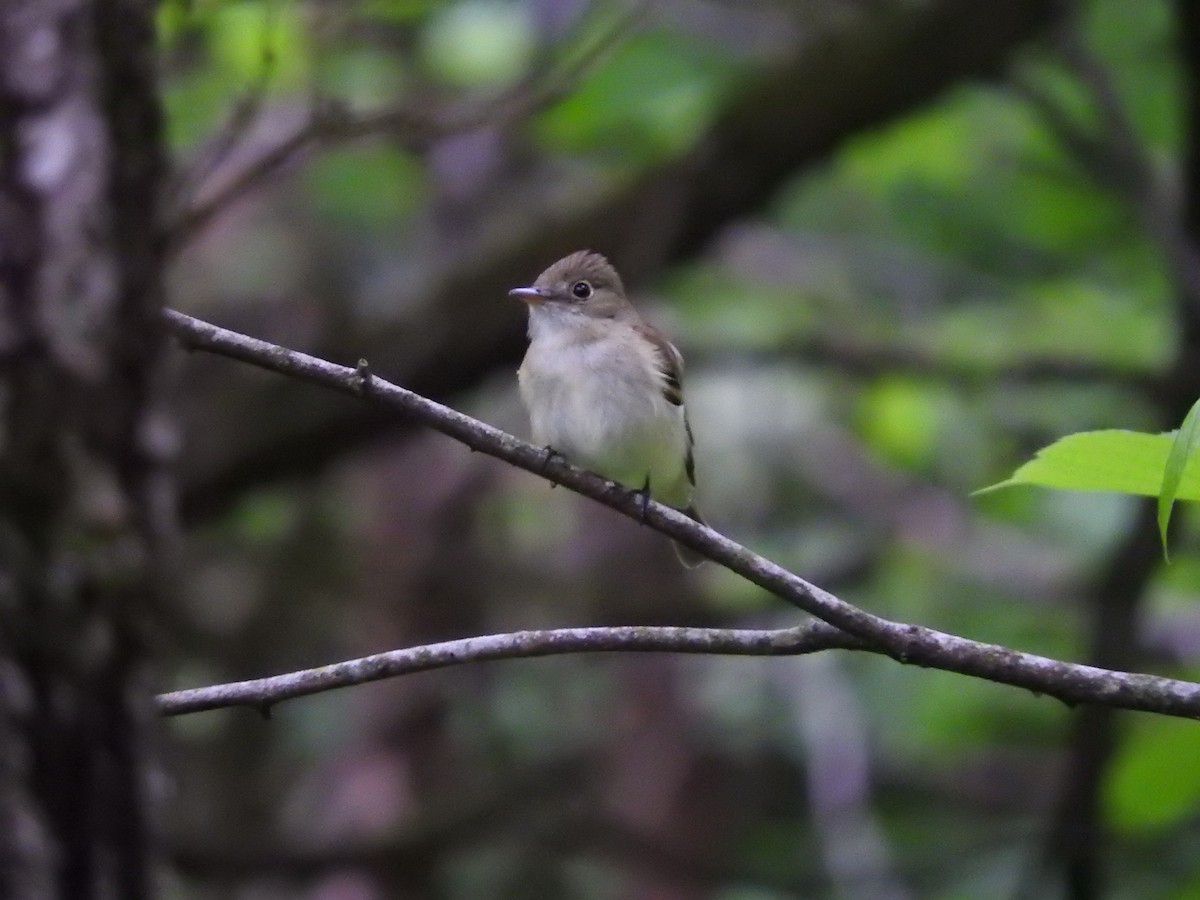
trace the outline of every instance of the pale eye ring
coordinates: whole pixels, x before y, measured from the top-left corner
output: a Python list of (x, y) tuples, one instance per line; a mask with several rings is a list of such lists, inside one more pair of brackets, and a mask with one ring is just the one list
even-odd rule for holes
[(591, 297), (593, 292), (592, 286), (586, 281), (582, 280), (574, 283), (571, 288), (571, 292), (574, 297), (580, 300), (585, 300)]

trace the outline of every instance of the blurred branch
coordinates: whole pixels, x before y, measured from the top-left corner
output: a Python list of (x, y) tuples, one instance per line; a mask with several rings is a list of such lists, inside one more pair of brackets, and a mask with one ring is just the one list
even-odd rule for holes
[[(354, 113), (335, 100), (315, 98), (305, 120), (284, 137), (258, 151), (232, 172), (220, 173), (219, 186), (204, 183), (213, 180), (186, 173), (177, 180), (183, 187), (174, 215), (169, 216), (166, 229), (168, 247), (176, 252), (226, 209), (268, 181), (321, 144), (346, 142), (371, 136), (386, 135), (396, 142), (415, 149), (441, 138), (486, 126), (504, 127), (520, 121), (566, 97), (626, 34), (642, 14), (645, 3), (635, 3), (574, 58), (561, 64), (542, 66), (498, 97), (469, 101), (447, 109), (400, 105), (365, 113)], [(228, 158), (236, 136), (215, 139), (222, 158)], [(246, 114), (235, 112), (226, 131), (247, 129)], [(202, 174), (213, 168), (210, 153), (201, 157)], [(257, 105), (246, 104), (252, 117), (257, 116)]]
[[(1166, 376), (1162, 373), (1109, 361), (1042, 355), (993, 362), (950, 358), (946, 354), (897, 343), (873, 343), (831, 334), (813, 334), (800, 337), (765, 350), (741, 352), (738, 356), (739, 364), (749, 358), (765, 361), (780, 360), (808, 366), (824, 366), (856, 378), (873, 378), (892, 373), (915, 375), (971, 387), (999, 388), (1050, 383), (1110, 385), (1150, 394), (1162, 390)], [(688, 361), (706, 360), (710, 363), (726, 355), (719, 351), (692, 351)]]
[(261, 65), (254, 78), (239, 98), (234, 101), (226, 122), (208, 142), (199, 149), (189, 166), (174, 174), (165, 191), (169, 209), (187, 202), (186, 198), (203, 192), (203, 183), (229, 159), (236, 149), (243, 145), (253, 128), (260, 120), (268, 90), (276, 71), (277, 59), (270, 37), (276, 15), (276, 7), (272, 4), (264, 4), (260, 54)]
[[(474, 660), (618, 649), (666, 650), (762, 654), (807, 652), (832, 647), (863, 649), (887, 655), (903, 663), (947, 670), (1048, 694), (1068, 703), (1089, 703), (1200, 718), (1200, 684), (1149, 675), (1114, 671), (1059, 661), (876, 616), (842, 600), (681, 513), (551, 455), (500, 430), (371, 375), (365, 361), (353, 370), (212, 325), (167, 309), (166, 325), (186, 347), (211, 352), (349, 394), (410, 418), (478, 450), (582, 494), (655, 529), (840, 630), (842, 635), (816, 623), (780, 632), (750, 632), (679, 629), (593, 629), (519, 633), (420, 647), (369, 658), (351, 673), (368, 680), (381, 667), (397, 665), (397, 674)], [(312, 673), (298, 673), (225, 688), (246, 703), (269, 706), (271, 693), (256, 703), (254, 691), (282, 683), (280, 698), (301, 693)]]
[(1111, 192), (1132, 210), (1145, 233), (1155, 242), (1163, 254), (1176, 284), (1193, 305), (1200, 305), (1200, 252), (1189, 239), (1181, 215), (1180, 191), (1177, 183), (1160, 175), (1122, 100), (1107, 65), (1088, 47), (1075, 16), (1067, 16), (1057, 31), (1055, 46), (1069, 71), (1089, 94), (1098, 120), (1095, 127), (1081, 122), (1057, 97), (1029, 78), (1014, 78), (1014, 89), (1030, 104), (1077, 168), (1100, 189)]

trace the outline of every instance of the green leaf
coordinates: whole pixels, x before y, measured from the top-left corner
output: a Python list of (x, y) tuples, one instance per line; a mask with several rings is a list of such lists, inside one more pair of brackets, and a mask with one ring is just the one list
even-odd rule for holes
[(1113, 763), (1104, 794), (1107, 816), (1117, 828), (1127, 833), (1152, 832), (1178, 825), (1192, 816), (1200, 803), (1200, 767), (1193, 764), (1200, 754), (1200, 727), (1196, 722), (1158, 717), (1138, 717), (1130, 722), (1130, 729)]
[[(980, 494), (1016, 485), (1028, 485), (1067, 490), (1114, 492), (1153, 497), (1159, 496), (1164, 486), (1164, 472), (1172, 446), (1174, 433), (1154, 434), (1120, 430), (1103, 430), (1069, 435), (1038, 452), (1034, 458), (1017, 469), (1010, 478), (975, 492)], [(1175, 499), (1200, 500), (1200, 467), (1196, 455), (1186, 461), (1174, 494)]]
[(904, 466), (914, 468), (929, 462), (936, 451), (942, 407), (936, 387), (909, 378), (885, 377), (862, 394), (858, 416), (860, 429), (871, 449)]
[(299, 84), (309, 68), (308, 28), (300, 11), (293, 4), (261, 3), (228, 3), (215, 7), (208, 22), (208, 35), (214, 67), (223, 70), (241, 84), (251, 83), (269, 71), (272, 87)]
[(1179, 430), (1175, 434), (1164, 470), (1158, 500), (1158, 523), (1165, 556), (1167, 552), (1167, 532), (1170, 518), (1174, 503), (1179, 495), (1179, 490), (1189, 461), (1195, 456), (1194, 451), (1200, 439), (1200, 400), (1191, 408)]
[(314, 161), (307, 171), (307, 181), (317, 208), (323, 216), (359, 224), (370, 224), (378, 227), (399, 222), (411, 214), (421, 201), (424, 189), (423, 172), (418, 162), (409, 154), (388, 145), (379, 144), (371, 146), (356, 146), (326, 153)]
[(495, 0), (470, 0), (445, 6), (435, 14), (422, 33), (422, 58), (429, 69), (450, 84), (465, 87), (505, 85), (515, 82), (527, 71), (535, 51), (535, 25), (525, 7)]

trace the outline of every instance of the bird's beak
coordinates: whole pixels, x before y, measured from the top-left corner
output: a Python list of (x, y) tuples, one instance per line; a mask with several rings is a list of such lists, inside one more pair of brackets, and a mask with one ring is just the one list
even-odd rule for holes
[(544, 301), (549, 293), (545, 289), (534, 287), (519, 287), (509, 290), (510, 296), (514, 296), (529, 304), (538, 304)]

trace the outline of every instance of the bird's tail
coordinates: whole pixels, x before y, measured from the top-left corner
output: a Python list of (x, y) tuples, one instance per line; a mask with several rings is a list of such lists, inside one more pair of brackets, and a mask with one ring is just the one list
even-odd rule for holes
[[(706, 557), (687, 547), (673, 541), (673, 547), (681, 563), (688, 568), (694, 568), (707, 561)], [(687, 507), (679, 510), (700, 524), (707, 524), (694, 504), (689, 504)]]

